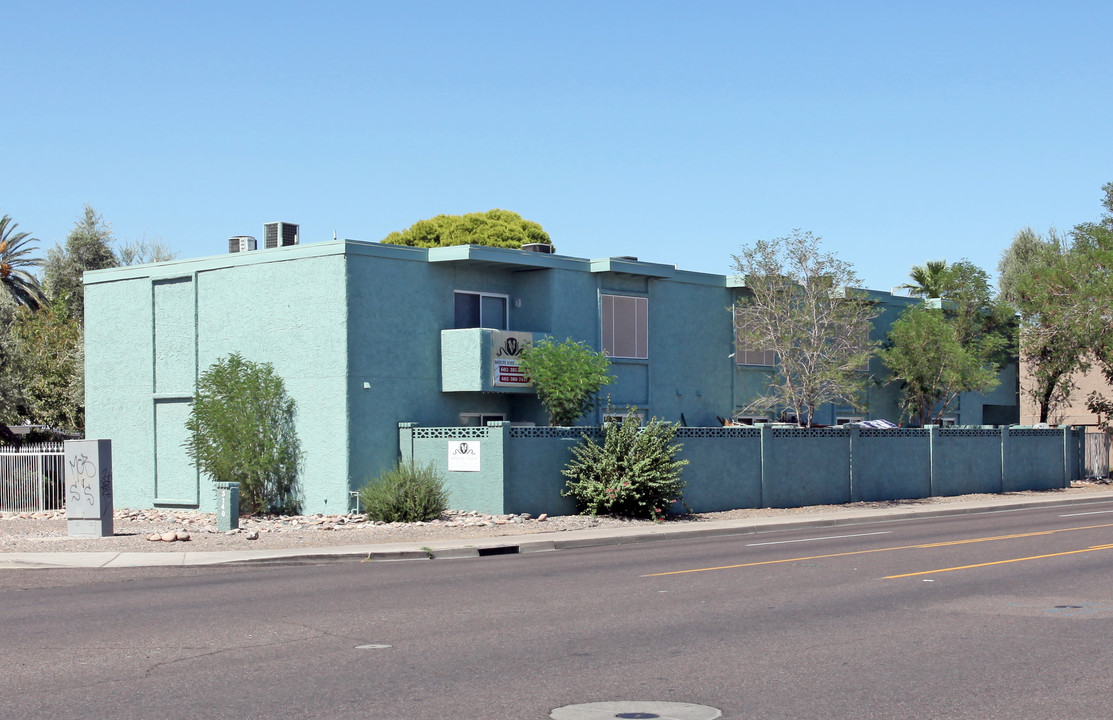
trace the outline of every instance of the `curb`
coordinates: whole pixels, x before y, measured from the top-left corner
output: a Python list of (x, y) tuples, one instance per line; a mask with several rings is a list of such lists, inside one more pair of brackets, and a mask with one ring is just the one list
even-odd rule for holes
[(813, 528), (861, 525), (940, 517), (1009, 512), (1060, 506), (1083, 506), (1113, 503), (1112, 491), (1088, 496), (1078, 496), (1050, 499), (1003, 499), (966, 504), (958, 503), (931, 508), (876, 508), (833, 512), (806, 519), (783, 520), (776, 518), (712, 521), (706, 527), (665, 525), (647, 530), (595, 529), (569, 531), (566, 537), (523, 536), (431, 541), (440, 547), (418, 546), (416, 542), (395, 544), (378, 550), (373, 546), (304, 549), (300, 551), (268, 550), (218, 553), (229, 556), (222, 559), (207, 557), (205, 552), (182, 553), (179, 559), (162, 553), (74, 553), (68, 558), (62, 553), (0, 553), (0, 569), (20, 569), (229, 565), (291, 565), (342, 562), (383, 562), (466, 559), (501, 555), (542, 553), (564, 550), (640, 544), (670, 540), (693, 540), (768, 533)]
[(884, 509), (850, 517), (755, 523), (703, 528), (662, 528), (653, 531), (579, 538), (553, 539), (508, 543), (493, 539), (488, 543), (483, 542), (425, 550), (400, 550), (335, 553), (322, 552), (309, 555), (278, 556), (230, 561), (239, 564), (257, 564), (337, 561), (388, 562), (410, 560), (442, 560), (485, 557), (494, 555), (527, 554), (573, 549), (640, 544), (670, 540), (688, 540), (725, 537), (823, 527), (845, 526), (928, 518), (1018, 511), (1048, 507), (1113, 503), (1113, 493), (1096, 497), (1076, 497), (1048, 500), (1004, 502), (994, 505), (916, 509), (907, 511)]

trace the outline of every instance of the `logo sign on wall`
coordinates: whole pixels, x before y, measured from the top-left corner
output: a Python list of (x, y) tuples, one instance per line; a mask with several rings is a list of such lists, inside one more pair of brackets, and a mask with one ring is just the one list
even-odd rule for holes
[(481, 470), (481, 450), (480, 441), (449, 440), (447, 446), (447, 463), (449, 472), (477, 472)]
[(528, 333), (505, 331), (496, 331), (492, 333), (493, 359), (493, 374), (492, 385), (496, 387), (530, 387), (532, 383), (529, 377), (525, 375), (520, 366), (521, 355), (524, 349), (532, 345), (533, 339), (532, 333)]

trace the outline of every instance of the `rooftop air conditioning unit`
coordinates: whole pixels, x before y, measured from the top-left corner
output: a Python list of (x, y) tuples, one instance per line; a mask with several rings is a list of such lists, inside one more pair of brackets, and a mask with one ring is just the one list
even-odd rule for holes
[(267, 249), (290, 246), (299, 244), (299, 227), (297, 224), (281, 222), (264, 223), (264, 248)]
[(232, 253), (252, 251), (257, 249), (257, 241), (254, 237), (248, 236), (235, 236), (228, 239), (228, 252)]
[(552, 254), (555, 250), (551, 244), (543, 243), (526, 243), (521, 246), (521, 250), (546, 254)]

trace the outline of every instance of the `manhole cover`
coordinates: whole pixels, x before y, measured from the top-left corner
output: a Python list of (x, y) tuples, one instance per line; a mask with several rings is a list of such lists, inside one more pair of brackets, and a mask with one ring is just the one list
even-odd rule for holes
[(570, 705), (554, 709), (549, 717), (555, 720), (605, 720), (632, 719), (677, 720), (714, 720), (721, 717), (721, 711), (713, 707), (686, 703), (643, 701), (615, 701)]

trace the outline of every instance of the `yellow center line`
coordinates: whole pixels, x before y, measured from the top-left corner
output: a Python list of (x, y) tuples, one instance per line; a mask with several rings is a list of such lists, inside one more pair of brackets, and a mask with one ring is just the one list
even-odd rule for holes
[(890, 576), (887, 576), (883, 579), (895, 579), (946, 572), (1005, 564), (1024, 561), (1042, 559), (1096, 551), (1113, 549), (1113, 544), (1091, 546), (1085, 549), (1018, 558), (947, 568), (916, 572)]
[(901, 550), (920, 549), (931, 549), (956, 545), (1050, 535), (1058, 533), (1113, 527), (1113, 523), (1102, 524), (1016, 534), (1002, 535), (925, 544), (898, 546), (856, 551), (799, 557), (739, 564), (646, 574), (640, 577), (656, 577), (769, 565), (860, 555)]

